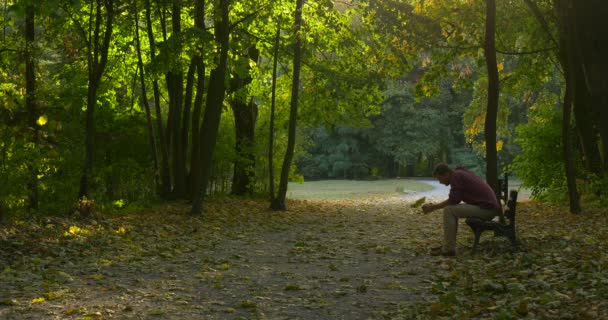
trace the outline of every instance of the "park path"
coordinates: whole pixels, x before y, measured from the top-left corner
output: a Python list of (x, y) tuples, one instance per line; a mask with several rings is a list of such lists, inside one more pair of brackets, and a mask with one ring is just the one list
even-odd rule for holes
[[(451, 268), (454, 260), (427, 256), (429, 247), (438, 245), (441, 234), (440, 215), (424, 215), (410, 203), (427, 196), (427, 202), (444, 200), (449, 189), (432, 179), (422, 179), (435, 188), (428, 191), (390, 197), (326, 201), (290, 201), (288, 212), (276, 213), (268, 210), (266, 201), (223, 199), (210, 202), (203, 217), (195, 218), (188, 216), (189, 204), (177, 203), (136, 213), (115, 217), (99, 216), (92, 219), (48, 219), (22, 229), (5, 229), (0, 234), (0, 319), (236, 319), (371, 319), (412, 318), (421, 306), (428, 306), (437, 277)], [(471, 236), (466, 233), (459, 238), (462, 255), (467, 256)]]
[(429, 298), (433, 271), (442, 270), (443, 258), (428, 257), (428, 247), (437, 244), (440, 234), (438, 222), (414, 209), (401, 199), (367, 199), (318, 202), (294, 201), (289, 203), (289, 211), (281, 213), (270, 212), (265, 201), (233, 200), (213, 202), (204, 218), (187, 217), (187, 204), (175, 204), (155, 211), (92, 221), (54, 221), (35, 229), (50, 232), (56, 228), (59, 240), (53, 240), (51, 234), (44, 234), (49, 238), (32, 240), (32, 248), (17, 253), (23, 256), (5, 261), (0, 266), (0, 319), (307, 319), (382, 319), (405, 316)]

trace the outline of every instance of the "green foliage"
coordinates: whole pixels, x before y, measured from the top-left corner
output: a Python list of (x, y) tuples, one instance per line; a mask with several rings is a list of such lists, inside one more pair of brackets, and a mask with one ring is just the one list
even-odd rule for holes
[(594, 175), (590, 175), (579, 184), (579, 189), (584, 201), (586, 201), (590, 204), (601, 207), (608, 207), (608, 176), (600, 177)]
[[(388, 87), (384, 94), (385, 99), (378, 113), (368, 117), (373, 127), (350, 128), (342, 127), (317, 129), (310, 134), (311, 144), (307, 149), (308, 154), (298, 160), (298, 166), (305, 177), (314, 179), (325, 178), (364, 178), (376, 176), (391, 176), (402, 175), (398, 170), (387, 169), (394, 163), (407, 169), (404, 175), (430, 175), (429, 162), (448, 161), (454, 155), (453, 148), (460, 148), (465, 151), (462, 130), (462, 111), (467, 102), (468, 96), (467, 92), (458, 93), (451, 89), (448, 81), (443, 82), (440, 95), (423, 99), (419, 101), (415, 99), (412, 86), (404, 81), (387, 81)], [(464, 163), (460, 165), (479, 165), (478, 161)]]
[(371, 177), (371, 167), (378, 166), (382, 164), (374, 159), (374, 155), (376, 152), (367, 137), (367, 130), (354, 128), (339, 127), (333, 129), (319, 128), (310, 132), (311, 145), (305, 154), (298, 159), (297, 164), (299, 168), (299, 172), (307, 179), (335, 178), (342, 179), (359, 179)]
[(524, 187), (530, 188), (534, 197), (555, 201), (563, 200), (566, 193), (566, 182), (563, 161), (563, 153), (561, 139), (561, 112), (555, 108), (555, 97), (549, 94), (543, 96), (537, 104), (530, 109), (528, 123), (520, 126), (516, 130), (517, 136), (516, 140), (521, 146), (522, 154), (515, 158), (512, 168), (518, 178), (522, 179)]
[(464, 167), (475, 173), (476, 175), (484, 177), (486, 169), (485, 159), (479, 155), (480, 154), (468, 147), (461, 147), (459, 148), (454, 148), (451, 153), (450, 162), (451, 167)]
[(370, 134), (377, 148), (383, 153), (391, 156), (402, 165), (418, 165), (423, 158), (432, 161), (447, 161), (453, 147), (463, 143), (462, 134), (462, 120), (461, 115), (462, 109), (468, 98), (467, 92), (458, 93), (451, 89), (449, 81), (444, 81), (438, 95), (420, 100), (415, 99), (413, 89), (407, 82), (402, 84), (393, 83), (386, 92), (386, 99), (383, 105), (382, 115), (373, 118), (375, 129)]

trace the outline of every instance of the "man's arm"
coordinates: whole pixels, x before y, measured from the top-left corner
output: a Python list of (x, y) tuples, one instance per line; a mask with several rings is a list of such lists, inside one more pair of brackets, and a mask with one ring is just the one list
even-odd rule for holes
[(423, 212), (425, 213), (429, 213), (436, 210), (441, 209), (442, 209), (448, 205), (449, 205), (449, 199), (447, 199), (439, 203), (433, 204), (434, 203), (424, 204), (422, 207)]

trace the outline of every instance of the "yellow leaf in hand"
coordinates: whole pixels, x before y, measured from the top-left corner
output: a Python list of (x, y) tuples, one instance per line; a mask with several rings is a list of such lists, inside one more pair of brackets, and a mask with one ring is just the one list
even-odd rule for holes
[(421, 206), (421, 205), (425, 203), (426, 199), (426, 197), (423, 197), (417, 200), (412, 204), (411, 203), (411, 208), (417, 208)]

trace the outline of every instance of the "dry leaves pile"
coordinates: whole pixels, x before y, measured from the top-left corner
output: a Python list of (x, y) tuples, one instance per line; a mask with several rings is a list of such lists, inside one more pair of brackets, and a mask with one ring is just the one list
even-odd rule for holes
[(275, 213), (268, 210), (266, 201), (225, 199), (210, 201), (202, 218), (188, 217), (188, 204), (175, 204), (120, 216), (101, 216), (85, 219), (49, 218), (0, 227), (0, 319), (430, 319), (599, 319), (608, 317), (608, 210), (595, 210), (575, 217), (559, 208), (530, 203), (519, 204), (518, 229), (522, 242), (519, 250), (512, 250), (507, 240), (484, 234), (478, 255), (470, 254), (471, 235), (464, 225), (460, 227), (458, 256), (452, 259), (428, 256), (428, 247), (438, 244), (441, 235), (440, 214), (424, 215), (402, 199), (378, 199), (313, 203), (298, 200), (288, 203), (289, 212)]

